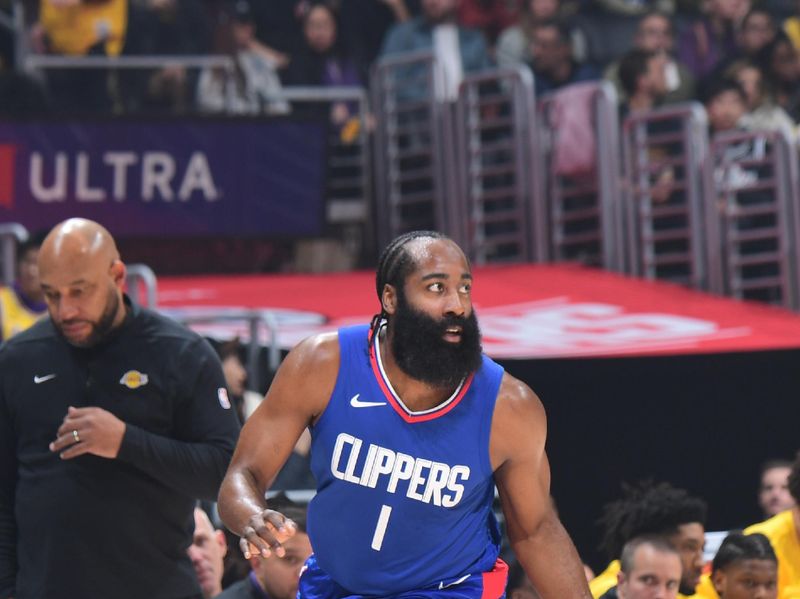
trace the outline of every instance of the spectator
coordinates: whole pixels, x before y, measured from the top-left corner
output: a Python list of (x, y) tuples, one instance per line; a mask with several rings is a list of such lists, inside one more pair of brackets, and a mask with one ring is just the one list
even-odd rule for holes
[(737, 50), (736, 27), (749, 9), (750, 0), (709, 0), (707, 14), (693, 22), (684, 32), (678, 44), (678, 58), (690, 71), (697, 80), (704, 78), (714, 70), (725, 56), (734, 54)]
[[(746, 61), (741, 61), (731, 65), (725, 73), (726, 76), (738, 82), (746, 94), (746, 112), (741, 121), (743, 127), (750, 130), (783, 130), (793, 135), (794, 124), (788, 114), (780, 107), (776, 105), (767, 94), (761, 70), (753, 63)], [(784, 479), (784, 494), (788, 496)], [(787, 465), (786, 470), (787, 478), (789, 469)]]
[[(658, 12), (652, 12), (643, 16), (639, 21), (634, 39), (634, 48), (651, 52), (656, 52), (664, 54), (666, 60), (665, 69), (665, 81), (667, 89), (666, 95), (662, 98), (662, 102), (666, 104), (687, 101), (694, 97), (695, 80), (687, 67), (673, 58), (674, 38), (672, 22), (666, 14)], [(614, 83), (622, 101), (625, 97), (625, 91), (619, 80), (619, 61), (615, 61), (604, 71), (604, 78)]]
[(81, 56), (89, 54), (101, 54), (115, 57), (120, 54), (126, 37), (127, 27), (128, 0), (39, 0), (39, 19), (32, 29), (34, 47), (35, 51), (71, 56)]
[(253, 10), (256, 26), (256, 33), (260, 41), (268, 48), (281, 71), (292, 59), (294, 53), (302, 44), (302, 33), (300, 25), (304, 13), (308, 10), (309, 0), (271, 0), (265, 1), (254, 1), (251, 6)]
[(248, 373), (241, 359), (242, 351), (241, 340), (237, 337), (229, 341), (216, 345), (217, 352), (222, 363), (222, 367), (231, 401), (242, 423), (249, 417), (258, 406), (263, 398), (260, 392), (251, 391), (246, 388)]
[(743, 88), (739, 83), (731, 79), (724, 78), (712, 82), (705, 91), (703, 100), (708, 116), (709, 127), (712, 134), (743, 128), (742, 122), (747, 110), (747, 98)]
[(292, 537), (283, 543), (285, 553), (282, 557), (274, 556), (265, 559), (257, 555), (250, 557), (251, 571), (247, 578), (226, 589), (217, 599), (262, 599), (266, 596), (270, 599), (296, 599), (301, 568), (313, 551), (306, 530), (306, 508), (291, 501), (282, 493), (270, 499), (270, 507), (282, 513), (295, 523), (297, 531)]
[(38, 265), (38, 255), (43, 235), (37, 235), (19, 244), (16, 251), (15, 274), (14, 283), (9, 287), (0, 287), (0, 341), (4, 341), (33, 325), (47, 311), (40, 283)]
[(194, 530), (192, 543), (186, 551), (192, 562), (204, 599), (211, 599), (218, 596), (222, 591), (223, 562), (227, 551), (226, 539), (223, 531), (215, 529), (205, 511), (199, 507), (194, 508)]
[(769, 540), (762, 534), (757, 533), (746, 535), (739, 532), (733, 532), (726, 537), (720, 546), (712, 562), (712, 579), (714, 588), (720, 599), (778, 599), (777, 589), (778, 567), (777, 559)]
[(785, 110), (793, 122), (797, 123), (800, 118), (800, 64), (798, 64), (798, 53), (785, 34), (779, 33), (772, 42), (763, 48), (756, 57), (756, 62), (764, 75), (767, 89), (770, 96), (776, 104)]
[(621, 106), (622, 118), (630, 113), (645, 112), (653, 109), (665, 95), (667, 90), (666, 77), (666, 58), (664, 54), (637, 49), (633, 49), (620, 60), (619, 71), (619, 78), (627, 99)]
[[(800, 50), (800, 15), (795, 14), (795, 15), (787, 17), (783, 23), (783, 31), (789, 38), (795, 49)], [(797, 2), (794, 2), (795, 7), (795, 13), (797, 10)]]
[(191, 544), (193, 508), (196, 498), (215, 499), (238, 435), (238, 423), (224, 392), (224, 380), (219, 361), (206, 341), (173, 321), (132, 304), (122, 291), (126, 273), (111, 235), (95, 222), (74, 218), (57, 225), (42, 243), (37, 262), (49, 316), (5, 343), (0, 350), (0, 512), (0, 596), (99, 599), (180, 599), (200, 592), (186, 549)]
[[(443, 98), (453, 100), (457, 95), (458, 87), (465, 73), (472, 73), (489, 67), (491, 63), (485, 41), (480, 32), (457, 25), (457, 12), (458, 0), (422, 0), (422, 16), (397, 25), (388, 32), (381, 55), (392, 55), (427, 50), (432, 51), (443, 68), (444, 75)], [(407, 73), (408, 80), (417, 79), (413, 73)]]
[(577, 82), (598, 79), (598, 73), (588, 65), (578, 63), (574, 58), (570, 30), (565, 24), (555, 21), (547, 21), (536, 25), (533, 30), (533, 68), (536, 92), (540, 95)]
[[(102, 56), (116, 56), (120, 54), (126, 37), (128, 25), (128, 0), (39, 0), (39, 19), (31, 28), (31, 45), (34, 52), (73, 56), (97, 55)], [(46, 74), (47, 87), (51, 98), (51, 103), (61, 114), (80, 113), (110, 113), (114, 102), (109, 90), (109, 75), (104, 69), (49, 69)]]
[(532, 53), (533, 29), (536, 24), (553, 20), (559, 16), (560, 0), (527, 0), (522, 6), (519, 23), (505, 29), (501, 34), (497, 42), (496, 53), (497, 62), (500, 67), (512, 67), (531, 62), (533, 57)]
[(247, 0), (237, 0), (234, 6), (232, 18), (228, 30), (230, 40), (227, 53), (231, 54), (235, 65), (231, 74), (220, 68), (207, 68), (202, 71), (199, 79), (197, 91), (197, 103), (200, 110), (207, 112), (225, 112), (229, 114), (286, 114), (289, 110), (288, 103), (274, 97), (281, 92), (280, 80), (276, 71), (278, 64), (266, 47), (257, 40), (254, 20), (250, 4)]
[(675, 0), (598, 0), (598, 5), (610, 14), (617, 15), (621, 17), (642, 15), (652, 11), (656, 11), (668, 14), (672, 14), (675, 9)]
[(753, 8), (745, 16), (737, 33), (737, 47), (736, 51), (723, 56), (717, 65), (709, 75), (708, 80), (713, 81), (726, 75), (733, 64), (743, 61), (754, 61), (762, 49), (776, 38), (777, 27), (771, 14), (762, 8)]
[(738, 35), (739, 41), (740, 56), (753, 59), (761, 49), (774, 40), (777, 33), (777, 27), (773, 16), (766, 9), (756, 7), (750, 10), (744, 18)]
[[(345, 55), (343, 47), (338, 37), (338, 26), (336, 16), (332, 7), (325, 3), (319, 3), (311, 6), (303, 19), (304, 45), (294, 56), (285, 74), (285, 82), (289, 85), (320, 86), (360, 86), (364, 80), (359, 68)], [(335, 102), (331, 105), (324, 104), (324, 111), (329, 113), (331, 122), (339, 129), (351, 119), (358, 116), (356, 105), (343, 102)], [(294, 111), (301, 110), (306, 114), (321, 112), (316, 106), (304, 111), (298, 104)]]
[(529, 0), (460, 0), (458, 8), (458, 20), (463, 26), (480, 30), (492, 47), (498, 38), (500, 32), (515, 24), (518, 20), (520, 15), (520, 5), (524, 5)]
[(347, 0), (340, 3), (340, 14), (341, 36), (349, 56), (358, 64), (368, 67), (373, 64), (380, 53), (383, 41), (388, 31), (396, 24), (406, 22), (414, 15), (418, 15), (420, 11), (420, 0)]
[(597, 599), (617, 583), (617, 575), (620, 569), (620, 563), (617, 556), (621, 556), (623, 547), (629, 540), (642, 535), (660, 535), (673, 545), (680, 555), (682, 568), (679, 592), (686, 597), (694, 594), (702, 572), (706, 506), (704, 500), (689, 495), (685, 490), (675, 488), (667, 483), (642, 483), (636, 486), (623, 486), (623, 498), (605, 505), (600, 523), (604, 529), (602, 545), (611, 558), (615, 558), (604, 571), (589, 584), (593, 595)]
[(789, 491), (788, 484), (792, 463), (788, 460), (777, 459), (765, 462), (761, 468), (760, 482), (758, 496), (758, 503), (763, 513), (765, 518), (770, 518), (795, 506), (795, 501)]
[(676, 549), (661, 536), (638, 536), (625, 544), (621, 554), (617, 585), (603, 595), (603, 599), (676, 599), (681, 579), (682, 566), (680, 557)]
[[(130, 31), (124, 51), (125, 55), (193, 55), (207, 53), (211, 48), (211, 21), (204, 7), (191, 0), (138, 0), (132, 5)], [(178, 62), (153, 70), (130, 70), (122, 72), (120, 102), (125, 112), (167, 113), (184, 113), (194, 108), (194, 91), (197, 85), (197, 70), (190, 70)]]
[(774, 550), (778, 560), (778, 598), (783, 599), (791, 599), (800, 596), (800, 505), (800, 453), (799, 451), (793, 464), (789, 478), (789, 491), (795, 503), (794, 507), (780, 513), (765, 521), (747, 528), (744, 534), (761, 533), (768, 538)]

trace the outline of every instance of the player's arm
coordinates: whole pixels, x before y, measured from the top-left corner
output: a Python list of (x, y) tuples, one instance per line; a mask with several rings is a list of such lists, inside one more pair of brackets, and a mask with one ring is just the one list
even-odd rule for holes
[(282, 552), (280, 541), (293, 534), (293, 530), (283, 530), (284, 517), (268, 509), (264, 495), (288, 457), (301, 434), (324, 410), (335, 384), (339, 363), (338, 337), (334, 334), (314, 337), (304, 341), (291, 351), (281, 365), (264, 400), (245, 424), (219, 494), (219, 510), (222, 520), (230, 530), (244, 538), (266, 557), (274, 549), (280, 556)]
[(506, 374), (502, 382), (493, 419), (490, 449), (495, 476), (512, 548), (528, 576), (543, 599), (591, 599), (580, 559), (572, 542), (553, 509), (550, 496), (550, 469), (545, 450), (546, 428), (546, 416), (540, 400), (525, 384)]

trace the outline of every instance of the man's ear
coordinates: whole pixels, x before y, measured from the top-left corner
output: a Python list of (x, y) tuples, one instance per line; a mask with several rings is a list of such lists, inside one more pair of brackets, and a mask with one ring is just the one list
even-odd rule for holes
[(383, 310), (388, 314), (393, 314), (396, 312), (397, 302), (397, 293), (395, 287), (389, 284), (385, 284), (381, 296), (381, 302)]
[(714, 588), (720, 597), (722, 597), (725, 585), (725, 573), (721, 570), (717, 570), (713, 572), (711, 579)]
[(120, 288), (124, 286), (126, 274), (126, 268), (123, 262), (119, 259), (115, 259), (112, 263), (110, 269), (110, 273), (113, 281), (116, 286)]
[(214, 537), (216, 541), (220, 546), (222, 550), (222, 555), (223, 557), (227, 554), (228, 548), (226, 539), (225, 534), (222, 530), (214, 530)]

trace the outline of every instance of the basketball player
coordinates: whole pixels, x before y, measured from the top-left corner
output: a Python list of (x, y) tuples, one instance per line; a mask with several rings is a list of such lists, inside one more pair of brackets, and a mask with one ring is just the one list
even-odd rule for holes
[(498, 557), (500, 536), (492, 510), (494, 487), (498, 488), (513, 550), (543, 599), (590, 599), (590, 594), (576, 550), (552, 508), (549, 494), (550, 474), (545, 449), (546, 423), (543, 407), (535, 393), (481, 353), (479, 330), (471, 299), (472, 274), (466, 257), (454, 242), (435, 232), (411, 232), (392, 241), (381, 256), (376, 283), (382, 310), (371, 323), (304, 340), (286, 357), (263, 403), (246, 423), (220, 494), (219, 512), (229, 529), (242, 536), (242, 551), (282, 556), (281, 542), (293, 533), (292, 523), (268, 508), (263, 495), (306, 426), (312, 429), (311, 462), (318, 490), (309, 507), (307, 528), (314, 551), (301, 576), (298, 597), (320, 599), (367, 596), (500, 598), (504, 594), (507, 567)]

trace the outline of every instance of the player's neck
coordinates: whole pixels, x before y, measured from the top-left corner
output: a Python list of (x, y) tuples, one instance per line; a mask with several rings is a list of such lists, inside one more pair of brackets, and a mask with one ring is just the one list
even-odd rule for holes
[(395, 359), (389, 342), (387, 330), (383, 328), (379, 335), (379, 348), (384, 372), (394, 390), (408, 409), (412, 411), (422, 411), (434, 408), (449, 398), (456, 388), (446, 388), (434, 386), (414, 378), (404, 372)]

